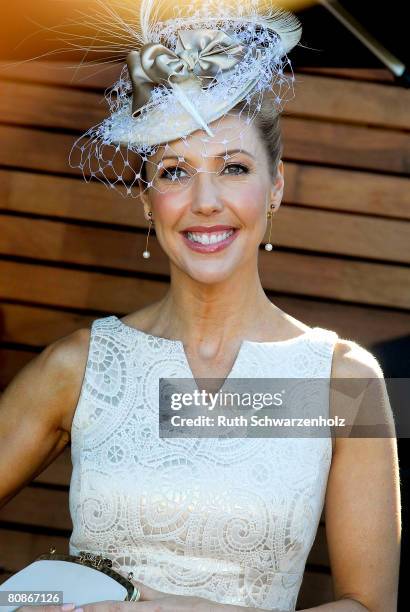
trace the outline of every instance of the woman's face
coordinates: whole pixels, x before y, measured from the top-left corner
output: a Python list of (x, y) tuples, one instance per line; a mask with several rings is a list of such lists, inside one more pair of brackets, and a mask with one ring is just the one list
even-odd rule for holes
[[(221, 282), (240, 269), (248, 260), (257, 260), (258, 249), (267, 228), (267, 212), (272, 204), (277, 208), (280, 204), (283, 193), (283, 162), (279, 164), (277, 177), (272, 181), (267, 152), (255, 125), (245, 126), (240, 116), (232, 115), (219, 120), (216, 137), (209, 137), (201, 129), (189, 136), (186, 141), (174, 141), (153, 155), (147, 165), (147, 179), (153, 185), (142, 194), (145, 216), (151, 210), (157, 238), (172, 262), (180, 269), (199, 282), (208, 283)], [(220, 144), (225, 139), (229, 140), (228, 145)], [(231, 232), (229, 236), (223, 238), (224, 232)], [(187, 234), (188, 228), (193, 228), (191, 235)], [(232, 138), (232, 134), (238, 134), (237, 138)]]

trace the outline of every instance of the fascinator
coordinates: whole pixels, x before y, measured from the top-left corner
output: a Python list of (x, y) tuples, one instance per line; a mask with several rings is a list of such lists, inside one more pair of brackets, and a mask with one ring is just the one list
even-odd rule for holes
[[(273, 116), (282, 112), (284, 103), (293, 97), (293, 75), (287, 54), (301, 39), (301, 24), (295, 15), (266, 3), (262, 4), (254, 0), (211, 0), (200, 5), (177, 6), (170, 10), (161, 0), (142, 0), (138, 11), (128, 10), (130, 18), (128, 23), (113, 9), (111, 16), (116, 23), (117, 35), (122, 29), (128, 48), (120, 78), (105, 94), (111, 114), (100, 123), (92, 127), (74, 143), (70, 156), (70, 165), (81, 169), (86, 180), (97, 179), (126, 195), (137, 196), (147, 188), (160, 188), (155, 178), (162, 167), (163, 152), (170, 150), (175, 142), (187, 141), (188, 135), (202, 129), (205, 157), (207, 143), (219, 141), (226, 152), (230, 139), (225, 130), (219, 131), (220, 120), (231, 113), (241, 117), (240, 129), (232, 130), (235, 140), (251, 124), (260, 107), (264, 92), (273, 91)], [(155, 154), (156, 161), (150, 181), (144, 173), (142, 167)], [(175, 172), (168, 183), (181, 184)], [(184, 156), (178, 155), (177, 164), (183, 164)], [(290, 73), (283, 72), (286, 66), (290, 66)], [(218, 132), (224, 136), (218, 141)]]

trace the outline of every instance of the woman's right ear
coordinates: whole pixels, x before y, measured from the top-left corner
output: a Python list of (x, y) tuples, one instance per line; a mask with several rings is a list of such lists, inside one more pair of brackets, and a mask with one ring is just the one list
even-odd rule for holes
[(148, 194), (148, 190), (145, 188), (140, 184), (139, 189), (139, 198), (143, 205), (144, 209), (145, 218), (148, 220), (149, 219), (148, 214), (150, 210), (149, 198)]
[(148, 203), (149, 202), (145, 202), (147, 201), (143, 202), (144, 210), (144, 215), (146, 220), (149, 221), (150, 221), (151, 218), (149, 213), (153, 213), (152, 212)]

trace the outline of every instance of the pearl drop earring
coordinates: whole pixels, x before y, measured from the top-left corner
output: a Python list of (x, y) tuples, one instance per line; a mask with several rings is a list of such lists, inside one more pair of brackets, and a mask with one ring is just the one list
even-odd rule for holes
[[(268, 243), (265, 244), (265, 250), (270, 251), (273, 249), (273, 246), (270, 241), (271, 239), (272, 222), (273, 214), (273, 213), (270, 209), (267, 214), (268, 219), (270, 219), (270, 226)], [(272, 205), (271, 203), (271, 209), (275, 208), (274, 207), (273, 203)]]
[(152, 211), (148, 212), (148, 216), (150, 217), (149, 221), (149, 225), (147, 237), (146, 242), (146, 247), (143, 253), (143, 257), (147, 259), (148, 258), (150, 257), (150, 253), (148, 250), (148, 241), (151, 227), (154, 222), (153, 223), (152, 216)]

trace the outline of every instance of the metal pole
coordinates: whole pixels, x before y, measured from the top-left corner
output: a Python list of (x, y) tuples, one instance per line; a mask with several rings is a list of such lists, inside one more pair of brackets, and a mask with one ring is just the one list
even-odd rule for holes
[(409, 85), (409, 74), (405, 65), (396, 57), (391, 53), (377, 40), (336, 0), (317, 0), (331, 13), (356, 37), (375, 55), (379, 58), (382, 63), (404, 84)]

